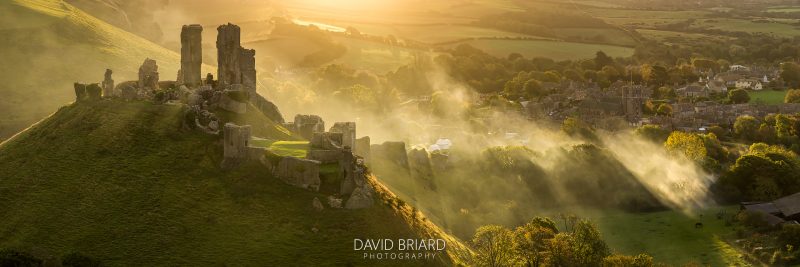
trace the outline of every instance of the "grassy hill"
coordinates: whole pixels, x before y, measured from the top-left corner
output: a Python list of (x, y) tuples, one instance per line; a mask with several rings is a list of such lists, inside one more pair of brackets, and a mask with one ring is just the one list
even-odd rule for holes
[[(91, 256), (110, 266), (200, 266), (221, 265), (244, 266), (344, 266), (420, 264), (425, 265), (452, 265), (450, 256), (442, 255), (441, 261), (386, 261), (364, 260), (361, 253), (353, 250), (353, 238), (417, 238), (433, 236), (449, 237), (373, 180), (381, 196), (371, 208), (360, 210), (325, 209), (317, 212), (312, 206), (313, 197), (324, 199), (326, 195), (291, 187), (273, 177), (266, 168), (257, 164), (245, 165), (230, 171), (220, 170), (222, 150), (219, 137), (183, 129), (182, 124), (184, 107), (112, 100), (104, 100), (93, 103), (78, 103), (61, 108), (58, 112), (0, 146), (0, 230), (0, 248), (14, 248), (33, 252), (43, 257), (56, 257), (75, 251)], [(447, 245), (453, 253), (470, 253), (457, 241), (451, 238)], [(262, 137), (279, 140), (295, 138), (273, 131), (264, 131)]]
[(114, 78), (117, 83), (136, 78), (138, 68), (147, 57), (158, 60), (162, 80), (175, 80), (179, 66), (179, 55), (128, 32), (119, 29), (99, 20), (60, 0), (9, 0), (0, 2), (0, 47), (0, 60), (6, 63), (0, 65), (0, 141), (52, 113), (59, 107), (73, 100), (72, 83), (77, 81), (86, 82), (101, 82), (106, 67), (114, 70)]

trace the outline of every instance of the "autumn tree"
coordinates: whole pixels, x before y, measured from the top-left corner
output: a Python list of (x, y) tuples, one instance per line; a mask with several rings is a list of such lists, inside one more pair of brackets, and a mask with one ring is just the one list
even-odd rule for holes
[(735, 89), (728, 92), (729, 101), (734, 104), (748, 103), (750, 101), (750, 97), (748, 93), (743, 89)]
[(800, 103), (800, 89), (790, 89), (785, 96), (784, 101), (786, 103)]
[(754, 141), (756, 138), (760, 124), (756, 118), (752, 116), (748, 115), (743, 115), (736, 118), (734, 125), (734, 134), (738, 137), (748, 141)]
[(701, 161), (705, 159), (707, 155), (707, 151), (703, 139), (699, 136), (695, 134), (678, 131), (673, 131), (670, 135), (664, 145), (667, 150), (673, 153), (677, 153), (685, 155), (689, 159), (697, 161)]
[(480, 266), (489, 266), (493, 267), (502, 266), (510, 266), (514, 264), (515, 260), (515, 256), (513, 250), (513, 233), (505, 227), (497, 225), (486, 225), (477, 229), (471, 241), (477, 253), (475, 260)]

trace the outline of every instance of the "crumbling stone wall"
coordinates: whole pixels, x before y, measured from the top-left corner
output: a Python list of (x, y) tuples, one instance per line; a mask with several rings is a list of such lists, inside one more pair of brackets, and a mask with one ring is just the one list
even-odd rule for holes
[(240, 162), (247, 159), (249, 142), (251, 137), (251, 128), (249, 125), (239, 126), (232, 123), (226, 123), (224, 126), (224, 139), (223, 143), (224, 157), (224, 161), (236, 162)]
[(84, 100), (87, 98), (86, 93), (86, 85), (81, 83), (74, 83), (74, 90), (76, 97), (76, 102), (79, 102)]
[(273, 175), (278, 178), (291, 185), (315, 191), (318, 191), (321, 184), (321, 181), (319, 175), (319, 168), (320, 162), (312, 160), (295, 158), (296, 157), (283, 157), (278, 163), (273, 170)]
[(371, 159), (373, 164), (393, 164), (397, 166), (405, 169), (409, 169), (408, 158), (406, 151), (404, 142), (385, 142), (382, 144), (375, 144), (371, 145)]
[(255, 57), (256, 51), (252, 49), (245, 49), (240, 47), (239, 52), (240, 52), (239, 59), (239, 68), (241, 72), (241, 78), (240, 82), (250, 94), (256, 94), (256, 83), (257, 81), (255, 63)]
[(301, 115), (299, 114), (295, 116), (294, 122), (291, 125), (294, 131), (301, 135), (304, 139), (311, 140), (314, 133), (318, 133), (325, 132), (324, 122), (320, 116), (314, 115)]
[(192, 87), (200, 86), (202, 84), (201, 77), (202, 53), (202, 36), (203, 26), (196, 24), (184, 25), (181, 32), (181, 62), (180, 77), (177, 81), (178, 83)]
[(337, 133), (342, 133), (342, 138), (341, 147), (347, 147), (354, 148), (356, 143), (356, 122), (337, 122), (331, 127), (330, 132)]
[(147, 89), (154, 90), (159, 89), (158, 83), (159, 79), (158, 66), (155, 60), (147, 58), (139, 68), (138, 77), (139, 77), (138, 84), (139, 89)]
[(364, 137), (356, 139), (356, 143), (354, 149), (353, 147), (354, 154), (364, 159), (365, 163), (369, 163), (370, 161), (370, 140), (369, 136), (364, 136)]
[(247, 94), (244, 90), (232, 89), (230, 90), (224, 90), (221, 95), (219, 102), (219, 107), (225, 110), (239, 114), (244, 114), (247, 110)]
[(103, 90), (103, 96), (108, 97), (115, 95), (114, 88), (114, 81), (112, 78), (113, 71), (110, 69), (106, 69), (104, 76), (104, 80), (103, 80), (101, 85)]
[(409, 168), (411, 176), (415, 181), (419, 183), (423, 186), (429, 189), (433, 189), (433, 169), (429, 153), (423, 148), (416, 148), (410, 150), (407, 156), (409, 163)]
[(241, 76), (242, 75), (240, 61), (241, 52), (240, 39), (240, 27), (236, 25), (228, 23), (228, 24), (217, 27), (218, 32), (216, 44), (218, 54), (217, 58), (218, 62), (218, 82), (220, 86), (228, 86), (234, 84), (241, 84), (242, 79)]

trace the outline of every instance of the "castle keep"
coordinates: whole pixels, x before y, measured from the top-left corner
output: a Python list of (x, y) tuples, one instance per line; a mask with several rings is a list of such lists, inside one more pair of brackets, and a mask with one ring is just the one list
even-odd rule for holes
[(181, 67), (178, 82), (189, 87), (194, 87), (202, 85), (201, 78), (202, 52), (202, 33), (203, 29), (201, 25), (194, 24), (192, 25), (183, 25), (181, 33)]

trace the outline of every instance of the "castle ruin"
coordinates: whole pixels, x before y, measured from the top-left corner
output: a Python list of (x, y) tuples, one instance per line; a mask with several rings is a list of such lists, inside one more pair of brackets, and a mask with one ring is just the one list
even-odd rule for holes
[(202, 85), (201, 75), (202, 55), (202, 33), (203, 29), (201, 25), (193, 24), (191, 25), (183, 25), (181, 33), (181, 68), (178, 83), (190, 87), (194, 87)]

